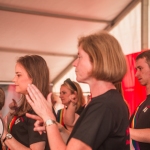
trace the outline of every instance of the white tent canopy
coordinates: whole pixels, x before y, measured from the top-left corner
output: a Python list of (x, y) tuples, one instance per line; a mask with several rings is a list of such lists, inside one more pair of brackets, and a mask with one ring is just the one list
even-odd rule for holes
[[(76, 56), (77, 52), (77, 39), (82, 35), (86, 35), (97, 31), (104, 30), (109, 30), (115, 27), (124, 16), (139, 4), (140, 0), (84, 0), (62, 0), (64, 1), (56, 0), (47, 0), (43, 1), (37, 0), (28, 1), (12, 0), (0, 0), (0, 58), (1, 62), (0, 67), (1, 72), (0, 75), (0, 79), (1, 83), (10, 82), (15, 75), (14, 70), (16, 59), (20, 56), (28, 54), (37, 54), (42, 56), (47, 62), (50, 69), (51, 79), (51, 83), (57, 83), (71, 68), (71, 64), (74, 60)], [(120, 36), (119, 31), (118, 34)]]
[[(128, 13), (110, 32), (110, 33), (116, 37), (121, 45), (125, 55), (126, 55), (141, 51), (141, 3), (140, 3)], [(59, 93), (59, 88), (60, 86), (66, 78), (70, 78), (76, 81), (76, 77), (74, 71), (74, 69), (72, 68), (54, 85), (53, 90), (57, 93)], [(86, 96), (90, 91), (89, 86), (85, 84), (80, 84), (84, 92)], [(149, 16), (148, 21), (150, 21), (150, 4), (148, 10), (149, 10)], [(149, 25), (149, 30), (147, 31), (149, 36), (147, 37), (150, 37), (150, 27)], [(150, 50), (150, 40), (148, 40), (148, 47)], [(150, 1), (150, 0), (149, 1), (149, 5), (150, 3)]]

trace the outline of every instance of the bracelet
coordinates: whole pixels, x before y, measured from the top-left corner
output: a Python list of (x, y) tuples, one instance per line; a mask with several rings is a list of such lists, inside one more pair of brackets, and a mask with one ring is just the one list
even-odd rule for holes
[(49, 119), (45, 121), (45, 126), (51, 126), (52, 124), (56, 124), (57, 126), (57, 122), (51, 119)]
[(11, 137), (13, 136), (9, 133), (8, 132), (3, 140), (3, 142), (4, 144), (5, 140), (13, 138)]

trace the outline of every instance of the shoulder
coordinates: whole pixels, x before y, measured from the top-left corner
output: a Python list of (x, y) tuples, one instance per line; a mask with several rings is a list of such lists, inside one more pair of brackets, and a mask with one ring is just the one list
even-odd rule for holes
[(124, 112), (128, 114), (128, 109), (126, 104), (123, 98), (119, 92), (115, 90), (111, 90), (107, 92), (94, 98), (92, 98), (92, 101), (88, 104), (90, 105), (86, 107), (88, 108), (89, 106), (90, 110), (93, 111), (91, 110), (96, 111), (96, 110), (100, 112), (99, 113), (103, 111), (104, 113), (104, 111), (108, 113), (112, 113), (115, 114), (116, 112), (119, 113), (121, 112), (122, 113)]
[[(150, 95), (148, 95), (145, 101), (147, 105), (148, 103), (150, 106)], [(144, 103), (144, 102), (143, 101), (143, 103)]]
[(110, 90), (105, 93), (96, 97), (92, 98), (91, 104), (92, 103), (93, 104), (97, 103), (96, 104), (98, 103), (102, 105), (103, 103), (103, 105), (107, 105), (116, 104), (116, 101), (118, 104), (118, 101), (123, 102), (121, 101), (125, 102), (124, 101), (121, 95), (118, 91), (114, 90)]

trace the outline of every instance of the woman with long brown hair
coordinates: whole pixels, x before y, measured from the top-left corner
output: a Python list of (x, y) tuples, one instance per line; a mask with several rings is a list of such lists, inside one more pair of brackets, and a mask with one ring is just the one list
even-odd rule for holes
[(27, 93), (27, 88), (28, 84), (35, 84), (43, 95), (46, 98), (49, 92), (49, 70), (45, 60), (40, 56), (36, 55), (27, 55), (25, 56), (19, 57), (16, 63), (15, 70), (15, 74), (16, 74), (13, 80), (15, 84), (15, 88), (16, 92), (21, 94), (20, 105), (16, 107), (15, 112), (14, 110), (12, 114), (12, 119), (9, 125), (9, 130), (5, 129), (5, 130), (2, 137), (2, 141), (9, 149), (14, 150), (48, 150), (49, 148), (47, 142), (47, 138), (46, 134), (44, 134), (40, 135), (38, 132), (34, 132), (33, 129), (35, 121), (31, 119), (27, 118), (25, 114), (28, 112), (28, 113), (35, 114), (35, 113), (30, 105), (27, 101), (25, 96)]

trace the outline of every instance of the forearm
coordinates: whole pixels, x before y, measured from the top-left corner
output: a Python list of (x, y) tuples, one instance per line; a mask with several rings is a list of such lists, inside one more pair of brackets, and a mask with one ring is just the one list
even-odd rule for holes
[[(30, 144), (30, 146), (28, 147), (24, 146), (23, 144), (18, 141), (12, 136), (12, 138), (5, 138), (7, 133), (9, 133), (5, 130), (2, 137), (1, 142), (2, 140), (3, 145), (7, 146), (9, 149), (14, 150), (21, 150), (19, 149), (24, 150), (44, 150), (45, 148), (45, 141), (41, 141)], [(26, 140), (28, 140), (27, 138)]]
[(70, 134), (70, 133), (64, 126), (57, 122), (57, 124), (60, 134), (62, 132), (69, 136)]
[(149, 128), (143, 129), (136, 129), (130, 128), (130, 135), (131, 139), (141, 142), (148, 143), (150, 143), (150, 129)]
[(10, 139), (5, 140), (5, 144), (9, 149), (14, 150), (21, 150), (19, 149), (24, 150), (31, 150), (31, 149), (25, 146), (20, 143), (13, 137)]
[(59, 132), (58, 127), (56, 124), (52, 124), (52, 125), (46, 127), (47, 134), (49, 143), (51, 150), (61, 150), (59, 149), (64, 150), (66, 149), (66, 146)]
[(25, 150), (29, 150), (31, 149), (27, 147), (17, 141), (13, 136), (9, 138), (6, 138), (6, 136), (8, 132), (6, 128), (7, 128), (7, 125), (5, 121), (6, 121), (5, 119), (4, 124), (4, 130), (3, 134), (1, 138), (2, 144), (7, 146), (9, 149), (14, 150), (20, 150), (20, 149)]
[(76, 105), (75, 105), (71, 102), (66, 111), (65, 112), (64, 119), (64, 123), (69, 126), (74, 126), (74, 125), (76, 121), (76, 113), (75, 115), (76, 109)]

